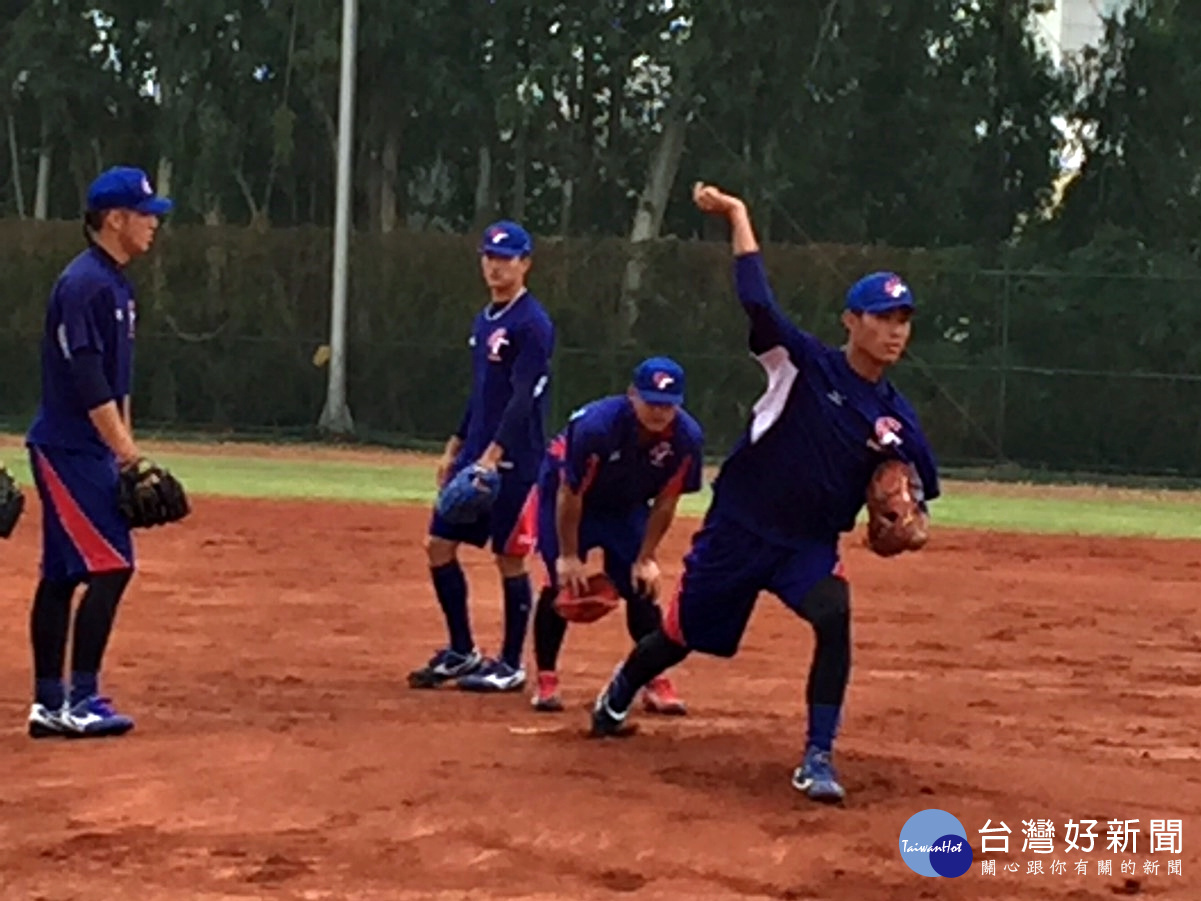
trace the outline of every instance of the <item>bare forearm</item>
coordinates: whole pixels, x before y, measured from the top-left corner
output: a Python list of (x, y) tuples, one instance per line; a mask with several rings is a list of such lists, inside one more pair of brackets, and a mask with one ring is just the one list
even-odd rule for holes
[(115, 401), (110, 401), (89, 411), (89, 417), (103, 440), (122, 464), (136, 461), (140, 455), (124, 418)]
[(669, 529), (674, 519), (678, 502), (677, 496), (669, 499), (661, 499), (656, 501), (649, 516), (647, 527), (639, 554), (639, 559), (654, 559), (657, 553), (659, 545)]
[(563, 483), (558, 492), (556, 506), (556, 528), (560, 557), (579, 557), (579, 534), (583, 508), (583, 497), (570, 489), (567, 485)]
[(496, 469), (504, 457), (504, 448), (494, 440), (485, 450), (481, 456), (478, 462), (487, 467), (492, 469)]
[(444, 456), (452, 459), (458, 456), (463, 444), (463, 440), (456, 435), (452, 435), (448, 440), (444, 449)]
[(731, 240), (734, 256), (740, 256), (757, 252), (760, 250), (749, 213), (744, 203), (739, 203), (729, 214), (728, 218), (731, 229)]

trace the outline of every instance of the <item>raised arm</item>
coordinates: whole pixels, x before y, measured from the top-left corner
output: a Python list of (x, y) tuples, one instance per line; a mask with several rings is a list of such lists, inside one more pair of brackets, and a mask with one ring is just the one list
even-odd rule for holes
[(775, 348), (782, 347), (799, 363), (799, 357), (812, 353), (819, 346), (818, 342), (791, 322), (777, 304), (769, 282), (749, 212), (744, 201), (713, 186), (697, 183), (694, 187), (694, 203), (704, 212), (725, 216), (730, 225), (732, 250), (735, 258), (734, 274), (738, 298), (750, 321), (750, 351), (759, 358)]

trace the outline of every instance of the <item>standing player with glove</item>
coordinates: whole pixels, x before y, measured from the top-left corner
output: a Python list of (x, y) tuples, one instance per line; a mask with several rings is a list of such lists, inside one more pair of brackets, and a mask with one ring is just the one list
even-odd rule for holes
[(845, 793), (830, 759), (849, 675), (851, 651), (849, 589), (839, 558), (839, 534), (851, 530), (871, 488), (869, 537), (875, 550), (886, 555), (922, 548), (927, 538), (926, 500), (939, 496), (937, 466), (912, 407), (884, 377), (885, 370), (901, 358), (910, 336), (913, 299), (908, 286), (893, 273), (873, 273), (850, 288), (841, 320), (849, 333), (846, 348), (832, 349), (795, 326), (775, 303), (746, 206), (742, 201), (711, 186), (696, 185), (693, 198), (700, 210), (726, 217), (731, 225), (737, 294), (750, 321), (750, 349), (766, 372), (768, 387), (754, 407), (748, 429), (723, 464), (715, 483), (712, 504), (685, 560), (683, 576), (662, 628), (641, 640), (598, 697), (591, 716), (594, 736), (623, 733), (631, 703), (640, 688), (694, 651), (725, 657), (735, 656), (760, 591), (772, 592), (813, 627), (816, 642), (807, 685), (809, 724), (806, 750), (791, 782), (812, 800), (840, 803)]
[[(534, 639), (538, 678), (532, 706), (539, 711), (562, 711), (556, 662), (570, 620), (594, 621), (617, 605), (615, 600), (590, 604), (583, 563), (589, 550), (600, 547), (604, 556), (604, 570), (613, 593), (626, 601), (627, 628), (634, 643), (660, 626), (658, 547), (673, 522), (680, 495), (700, 491), (704, 437), (699, 423), (683, 409), (684, 369), (667, 357), (648, 358), (635, 369), (628, 393), (595, 400), (575, 413), (562, 433), (551, 442), (539, 484), (540, 509), (537, 545), (548, 570), (548, 587), (541, 593), (535, 614)], [(668, 678), (660, 674), (643, 692), (644, 705), (651, 712), (674, 715), (687, 712)]]
[[(534, 546), (536, 527), (536, 482), (545, 446), (545, 396), (555, 335), (552, 320), (524, 283), (531, 265), (532, 239), (518, 223), (501, 221), (486, 228), (479, 249), (483, 277), (491, 295), (491, 303), (476, 316), (469, 342), (472, 356), (472, 390), (460, 428), (448, 441), (437, 474), (440, 493), (429, 529), (427, 548), (434, 590), (446, 621), (450, 643), (408, 676), (411, 688), (432, 688), (453, 680), (464, 690), (509, 692), (520, 690), (525, 682), (522, 654), (533, 597), (525, 560)], [(490, 540), (501, 578), (504, 601), (504, 639), (499, 657), (484, 659), (477, 650), (470, 625), (467, 583), (456, 553), (461, 542), (483, 548)]]
[[(150, 251), (161, 216), (171, 211), (171, 201), (156, 196), (144, 172), (119, 166), (102, 174), (90, 185), (84, 231), (90, 245), (62, 271), (49, 298), (42, 344), (42, 398), (27, 438), (35, 484), (44, 511), (41, 577), (34, 598), (30, 620), (35, 674), (35, 698), (27, 722), (31, 737), (98, 737), (124, 734), (133, 727), (133, 720), (116, 712), (100, 693), (99, 674), (118, 605), (135, 569), (131, 528), (177, 520), (188, 513), (187, 499), (177, 481), (142, 457), (132, 437), (130, 400), (135, 319), (134, 291), (123, 270), (132, 260)], [(63, 673), (74, 592), (82, 583), (87, 585), (75, 617), (69, 694), (64, 690)]]

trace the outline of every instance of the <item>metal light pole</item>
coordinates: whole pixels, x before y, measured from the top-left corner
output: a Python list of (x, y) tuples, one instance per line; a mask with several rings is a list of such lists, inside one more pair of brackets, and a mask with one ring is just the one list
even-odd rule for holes
[(347, 401), (346, 384), (346, 342), (348, 251), (351, 213), (351, 166), (356, 66), (358, 0), (343, 0), (343, 17), (342, 21), (339, 114), (336, 174), (336, 208), (333, 256), (329, 370), (326, 402), (318, 425), (324, 431), (345, 435), (353, 433), (354, 426)]

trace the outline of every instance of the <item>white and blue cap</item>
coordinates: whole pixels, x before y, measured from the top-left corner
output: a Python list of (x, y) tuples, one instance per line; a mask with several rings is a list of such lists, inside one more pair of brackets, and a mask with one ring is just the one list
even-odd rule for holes
[(914, 301), (911, 289), (898, 274), (888, 271), (881, 271), (864, 276), (851, 287), (847, 293), (845, 305), (846, 309), (854, 312), (880, 315), (896, 309), (914, 309)]
[(511, 258), (529, 257), (533, 249), (533, 240), (527, 231), (517, 222), (502, 220), (489, 225), (483, 232), (478, 252), (483, 255)]
[(173, 202), (167, 198), (157, 196), (145, 171), (133, 167), (117, 166), (104, 171), (90, 185), (87, 196), (87, 210), (92, 213), (116, 209), (128, 209), (144, 214), (160, 216), (165, 215), (173, 210)]
[(684, 399), (685, 380), (683, 368), (671, 358), (659, 356), (646, 359), (635, 368), (633, 375), (633, 387), (640, 398), (647, 404), (680, 406)]

